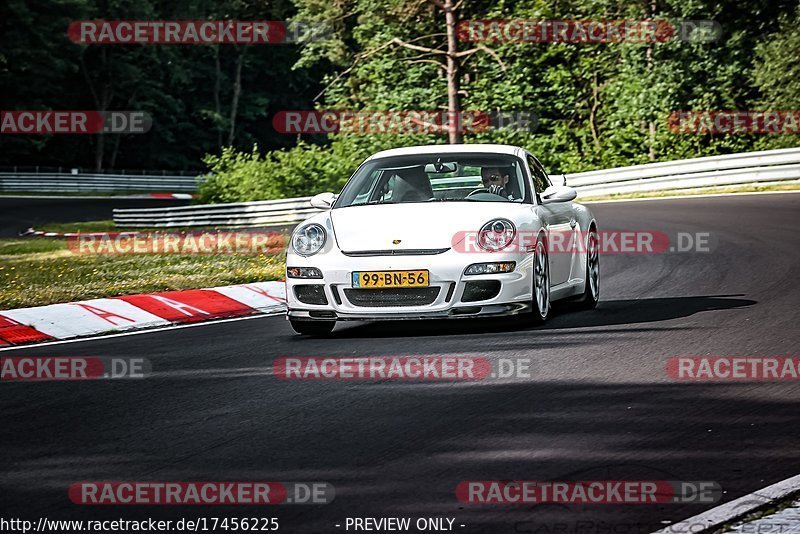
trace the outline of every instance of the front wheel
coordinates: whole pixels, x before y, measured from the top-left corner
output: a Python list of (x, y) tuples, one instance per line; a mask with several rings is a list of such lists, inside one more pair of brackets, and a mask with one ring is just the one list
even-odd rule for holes
[(297, 334), (321, 337), (329, 335), (332, 331), (335, 325), (335, 321), (305, 321), (290, 319), (290, 324)]
[(596, 307), (599, 301), (599, 242), (597, 230), (592, 229), (589, 234), (587, 240), (586, 255), (587, 253), (585, 280), (585, 288), (583, 293), (577, 302), (580, 307), (587, 309), (592, 309)]
[(537, 324), (544, 323), (549, 317), (551, 308), (550, 297), (549, 265), (546, 241), (543, 236), (540, 236), (537, 241), (535, 249), (533, 267), (533, 322)]

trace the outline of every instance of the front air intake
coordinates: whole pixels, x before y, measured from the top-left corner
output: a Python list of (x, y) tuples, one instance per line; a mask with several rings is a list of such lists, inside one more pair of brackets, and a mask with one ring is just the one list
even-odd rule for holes
[(294, 286), (294, 292), (297, 299), (304, 304), (321, 305), (327, 305), (328, 302), (324, 292), (324, 285), (314, 284), (312, 285), (298, 285)]

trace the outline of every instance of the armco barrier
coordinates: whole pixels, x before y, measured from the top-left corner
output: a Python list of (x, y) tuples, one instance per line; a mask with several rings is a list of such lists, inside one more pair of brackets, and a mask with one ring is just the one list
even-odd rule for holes
[[(586, 172), (566, 175), (568, 185), (576, 188), (582, 197), (637, 192), (682, 190), (702, 187), (732, 185), (747, 183), (770, 183), (800, 179), (800, 147), (767, 151), (715, 156)], [(319, 211), (309, 205), (310, 197), (254, 202), (143, 209), (114, 209), (114, 221), (119, 227), (140, 228), (166, 228), (211, 226), (216, 227), (252, 227), (294, 224)]]
[(52, 193), (67, 192), (88, 192), (111, 193), (138, 192), (178, 192), (193, 193), (197, 191), (200, 178), (195, 176), (139, 175), (129, 174), (51, 173), (3, 172), (0, 175), (0, 192)]

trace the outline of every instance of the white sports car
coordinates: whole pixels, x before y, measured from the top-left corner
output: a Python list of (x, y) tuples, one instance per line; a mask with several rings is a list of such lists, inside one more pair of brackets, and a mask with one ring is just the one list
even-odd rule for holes
[(587, 207), (573, 202), (577, 191), (565, 185), (553, 185), (537, 158), (522, 148), (503, 145), (463, 144), (422, 146), (388, 150), (373, 155), (359, 167), (338, 195), (323, 193), (310, 200), (313, 206), (327, 210), (312, 216), (295, 228), (287, 254), (286, 290), (289, 320), (296, 333), (323, 336), (333, 331), (336, 321), (483, 317), (529, 313), (535, 323), (548, 319), (552, 301), (570, 298), (589, 308), (596, 306), (599, 296), (598, 234), (594, 216)]

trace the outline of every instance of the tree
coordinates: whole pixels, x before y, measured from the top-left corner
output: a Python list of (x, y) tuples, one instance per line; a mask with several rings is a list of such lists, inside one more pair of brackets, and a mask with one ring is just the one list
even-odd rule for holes
[[(449, 143), (463, 143), (463, 134), (459, 125), (462, 109), (460, 101), (462, 93), (461, 87), (462, 65), (469, 57), (478, 52), (485, 52), (495, 58), (504, 71), (505, 67), (499, 57), (489, 48), (482, 44), (460, 51), (458, 45), (457, 26), (462, 14), (461, 7), (464, 1), (442, 0), (426, 0), (418, 1), (410, 0), (394, 4), (390, 13), (401, 15), (399, 20), (407, 20), (415, 15), (426, 14), (433, 20), (437, 12), (444, 15), (444, 32), (438, 31), (405, 40), (395, 34), (381, 43), (370, 43), (369, 49), (353, 54), (352, 65), (335, 77), (329, 85), (339, 82), (355, 68), (356, 64), (370, 59), (389, 48), (400, 47), (419, 55), (407, 56), (403, 60), (413, 63), (431, 63), (442, 68), (436, 69), (443, 71), (446, 82), (447, 111), (450, 119), (447, 130)], [(316, 0), (298, 0), (300, 16), (309, 14), (317, 7)], [(367, 12), (366, 5), (372, 2), (368, 0), (361, 4), (357, 2), (352, 8), (351, 14)], [(338, 57), (328, 57), (335, 61), (341, 58), (341, 45), (328, 49), (336, 52)], [(340, 3), (338, 18), (348, 17)], [(420, 41), (433, 41), (428, 47), (419, 43)], [(438, 29), (439, 22), (427, 23)], [(313, 52), (317, 52), (319, 48), (309, 48)], [(307, 62), (309, 56), (307, 52), (305, 56)], [(388, 28), (397, 28), (390, 24)]]

